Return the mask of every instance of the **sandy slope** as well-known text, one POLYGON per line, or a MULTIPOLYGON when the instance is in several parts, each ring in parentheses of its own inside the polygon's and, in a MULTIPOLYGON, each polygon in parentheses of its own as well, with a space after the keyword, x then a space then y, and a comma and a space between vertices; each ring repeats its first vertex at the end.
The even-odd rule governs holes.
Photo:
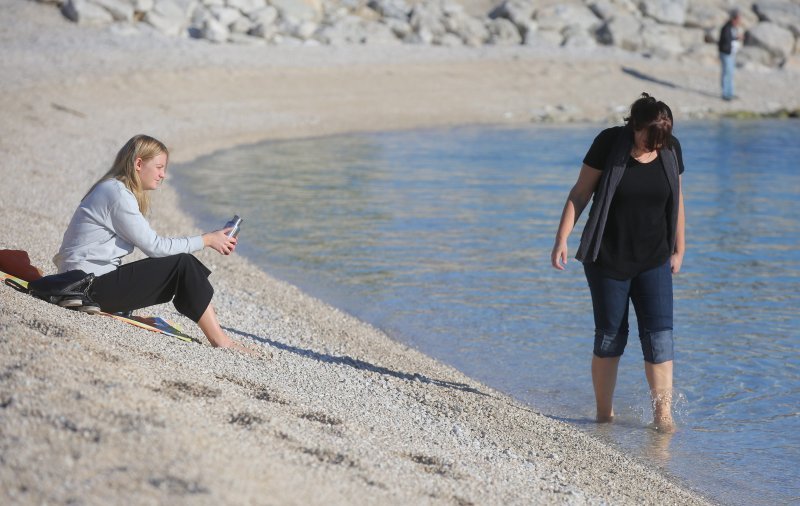
MULTIPOLYGON (((689 504, 703 502, 659 473, 557 421, 551 420, 388 338, 380 332, 255 269, 245 259, 202 252, 199 257, 214 270, 215 302, 224 326, 240 340, 262 344, 266 355, 261 360, 166 338, 101 317, 91 317, 44 304, 6 288, 0 296, 0 503, 152 503, 302 504, 315 503, 473 504, 542 503, 689 504)), ((524 122, 549 114, 557 119, 617 120, 637 94, 646 89, 673 105, 678 120, 736 109, 763 111, 800 106, 792 72, 741 73, 739 102, 729 105, 716 99, 717 65, 649 61, 613 52, 555 54, 524 49, 450 50, 431 48, 239 48, 79 28, 62 20, 54 9, 31 2, 1 1, 0 29, 0 175, 3 230, 0 247, 29 250, 34 262, 52 273, 51 259, 78 199, 109 164, 119 146, 133 134, 146 131, 171 145, 174 160, 185 162, 209 151, 264 139, 453 124, 524 122), (659 84, 642 78, 649 76, 669 82, 659 84)), ((151 223, 165 236, 197 232, 191 218, 181 211, 175 191, 167 185, 157 197, 151 223)), ((180 321, 199 338, 200 332, 167 305, 155 311, 180 321)))

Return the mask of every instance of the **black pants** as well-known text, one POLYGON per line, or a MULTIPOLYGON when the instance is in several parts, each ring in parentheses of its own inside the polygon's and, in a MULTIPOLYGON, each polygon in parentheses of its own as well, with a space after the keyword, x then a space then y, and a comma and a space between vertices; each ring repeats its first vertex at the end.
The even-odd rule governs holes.
POLYGON ((211 271, 191 254, 179 254, 166 257, 145 259, 124 265, 113 271, 95 278, 92 287, 91 297, 106 312, 128 311, 172 301, 176 309, 184 315, 197 322, 208 307, 213 295, 213 288, 208 280, 211 271))

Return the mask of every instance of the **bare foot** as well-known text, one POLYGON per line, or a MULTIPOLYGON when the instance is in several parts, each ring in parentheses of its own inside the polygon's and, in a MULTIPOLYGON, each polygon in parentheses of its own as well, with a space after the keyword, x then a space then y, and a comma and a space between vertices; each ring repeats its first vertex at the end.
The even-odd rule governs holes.
POLYGON ((238 342, 231 339, 227 339, 227 340, 221 343, 216 344, 212 342, 212 346, 222 348, 229 349, 233 351, 241 352, 254 357, 264 357, 263 353, 259 350, 250 347, 238 342))
POLYGON ((612 423, 614 419, 614 415, 613 414, 609 415, 599 415, 599 413, 596 417, 596 422, 599 423, 612 423))
POLYGON ((657 431, 663 433, 674 433, 676 430, 676 426, 672 417, 670 416, 663 416, 655 418, 653 423, 657 431))

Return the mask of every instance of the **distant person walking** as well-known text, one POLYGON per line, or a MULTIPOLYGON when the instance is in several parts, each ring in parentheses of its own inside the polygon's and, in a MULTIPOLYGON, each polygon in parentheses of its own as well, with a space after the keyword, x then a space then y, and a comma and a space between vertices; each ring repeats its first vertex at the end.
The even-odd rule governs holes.
POLYGON ((743 39, 743 34, 740 28, 741 20, 741 16, 738 9, 731 10, 729 19, 722 28, 719 37, 718 46, 721 64, 721 80, 722 96, 723 100, 729 101, 735 99, 734 90, 734 81, 735 59, 740 43, 743 39))
POLYGON ((685 249, 683 200, 681 190, 681 175, 684 169, 680 144, 672 135, 673 119, 670 107, 645 93, 632 104, 626 125, 606 129, 599 133, 585 156, 577 181, 571 190, 564 207, 551 256, 552 267, 563 271, 568 259, 567 239, 584 208, 594 195, 593 202, 576 257, 583 265, 592 299, 595 329, 591 371, 596 400, 597 422, 611 422, 614 416, 612 404, 619 361, 627 342, 629 305, 631 300, 637 316, 646 377, 651 391, 655 424, 660 431, 672 431, 674 427, 671 412, 673 372, 673 298, 672 275, 680 271, 685 249))

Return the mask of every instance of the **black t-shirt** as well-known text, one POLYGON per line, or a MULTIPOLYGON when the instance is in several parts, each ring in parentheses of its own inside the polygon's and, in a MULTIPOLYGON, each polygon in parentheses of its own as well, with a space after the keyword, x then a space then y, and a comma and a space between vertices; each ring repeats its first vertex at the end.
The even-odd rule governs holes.
MULTIPOLYGON (((668 211, 672 196, 663 163, 659 154, 652 162, 640 163, 631 156, 612 200, 600 247, 597 263, 608 276, 617 279, 628 279, 662 264, 670 257, 668 211)), ((622 127, 614 127, 603 131, 598 135, 584 158, 583 163, 598 170, 604 170, 615 140, 622 127)), ((673 136, 672 142, 675 149, 680 175, 684 169, 680 144, 673 136)))

